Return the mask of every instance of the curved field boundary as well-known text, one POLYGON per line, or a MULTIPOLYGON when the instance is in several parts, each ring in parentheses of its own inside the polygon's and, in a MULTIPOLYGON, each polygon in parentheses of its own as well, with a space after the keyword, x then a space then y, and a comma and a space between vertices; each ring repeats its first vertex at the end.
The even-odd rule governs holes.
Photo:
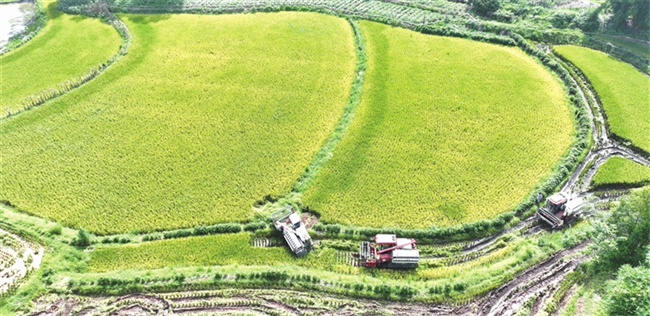
POLYGON ((644 57, 630 50, 613 44, 608 42, 606 43, 595 38, 591 37, 586 37, 580 44, 585 47, 586 47, 603 52, 620 60, 629 63, 642 72, 646 74, 650 74, 650 59, 644 57))
POLYGON ((354 38, 357 56, 357 63, 355 71, 356 76, 353 82, 348 102, 344 110, 343 114, 334 130, 321 148, 314 157, 312 161, 301 176, 294 186, 293 192, 301 193, 311 182, 326 162, 330 160, 333 152, 345 134, 353 118, 361 98, 361 93, 367 67, 367 58, 364 39, 362 32, 356 21, 348 19, 354 33, 354 38))
POLYGON ((598 144, 605 147, 610 146, 612 142, 616 142, 618 147, 622 146, 630 148, 638 154, 645 156, 646 158, 650 158, 650 153, 643 149, 635 145, 629 140, 611 132, 611 128, 608 122, 608 118, 600 97, 590 81, 583 71, 578 68, 574 63, 564 56, 554 51, 553 52, 554 56, 561 60, 570 71, 574 73, 575 80, 580 84, 583 95, 588 96, 591 100, 592 116, 594 120, 602 125, 602 130, 598 131, 601 137, 597 140, 598 144), (628 143, 625 145, 621 144, 623 143, 628 143))
MULTIPOLYGON (((82 13, 100 16, 108 14, 112 15, 109 10, 137 12, 186 12, 219 13, 254 12, 266 10, 276 11, 293 10, 310 10, 337 15, 344 15, 382 21, 388 24, 394 24, 427 33, 441 32, 445 35, 461 37, 467 37, 478 40, 493 41, 506 45, 515 44, 523 48, 525 52, 537 58, 545 65, 559 72, 566 84, 566 78, 559 69, 566 71, 551 59, 529 44, 524 42, 521 36, 513 34, 509 37, 487 33, 471 32, 464 30, 456 31, 449 27, 439 28, 430 28, 432 20, 427 20, 427 16, 422 16, 424 11, 380 2, 385 5, 389 5, 392 11, 380 11, 381 14, 373 14, 368 8, 372 5, 377 6, 376 2, 371 3, 360 1, 353 2, 355 11, 350 8, 347 2, 301 1, 273 1, 272 0, 248 3, 244 2, 235 4, 224 1, 224 5, 184 6, 170 6, 160 7, 138 6, 123 6, 114 2, 105 6, 99 6, 103 9, 98 11, 96 5, 91 13, 89 7, 77 6, 62 6, 62 10, 67 10, 72 13, 82 13)), ((579 123, 580 133, 573 147, 562 161, 554 175, 541 185, 542 189, 546 192, 550 192, 556 188, 562 180, 577 163, 577 158, 586 147, 586 143, 581 135, 584 135, 585 124, 579 123)), ((503 225, 507 224, 503 217, 498 217, 495 222, 481 221, 481 227, 487 227, 481 232, 484 234, 489 231, 499 230, 503 225)), ((515 214, 521 215, 533 205, 533 194, 515 209, 515 214)), ((467 229, 466 225, 446 229, 449 235, 464 234, 467 229)), ((580 123, 584 119, 580 105, 577 114, 580 123)), ((44 101, 39 100, 40 104, 56 96, 55 94, 44 101)), ((126 50, 124 45, 121 52, 126 50)))
POLYGON ((131 43, 131 34, 126 25, 116 16, 112 14, 107 14, 104 19, 108 23, 114 27, 122 39, 122 42, 118 51, 106 61, 88 70, 83 74, 77 77, 63 81, 53 88, 49 88, 25 97, 21 102, 19 110, 13 111, 8 110, 4 113, 0 113, 0 120, 13 116, 43 104, 51 100, 75 89, 90 81, 102 73, 121 57, 126 54, 131 43))

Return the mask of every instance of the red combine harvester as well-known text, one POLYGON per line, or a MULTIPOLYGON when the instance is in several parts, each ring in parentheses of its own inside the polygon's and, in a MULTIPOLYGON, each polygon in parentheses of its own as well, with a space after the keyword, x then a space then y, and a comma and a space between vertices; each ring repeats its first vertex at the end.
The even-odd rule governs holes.
POLYGON ((578 216, 581 210, 581 200, 575 200, 569 201, 566 195, 562 193, 556 193, 548 198, 546 206, 539 208, 537 212, 536 211, 537 218, 542 220, 549 224, 553 228, 557 228, 561 226, 566 222, 571 222, 578 216))
POLYGON ((366 241, 361 243, 359 257, 361 266, 372 268, 391 268, 402 269, 417 268, 420 257, 418 248, 416 250, 416 240, 411 238, 397 238, 396 235, 384 234, 379 234, 374 237, 374 242, 366 241))

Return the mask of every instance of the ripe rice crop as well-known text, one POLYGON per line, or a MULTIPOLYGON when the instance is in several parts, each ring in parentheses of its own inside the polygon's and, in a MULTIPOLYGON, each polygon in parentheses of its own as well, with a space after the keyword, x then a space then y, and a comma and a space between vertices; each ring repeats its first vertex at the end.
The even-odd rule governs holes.
POLYGON ((650 183, 650 167, 645 166, 624 158, 618 157, 611 157, 604 164, 599 167, 591 182, 591 187, 599 187, 616 185, 631 186, 637 186, 650 183))
POLYGON ((292 255, 287 247, 257 248, 250 245, 250 233, 245 233, 232 234, 190 237, 180 239, 162 240, 133 245, 101 247, 92 252, 89 264, 89 270, 99 272, 136 268, 150 269, 175 266, 214 265, 240 264, 245 265, 269 265, 292 260, 292 255))
POLYGON ((0 117, 8 111, 14 112, 23 108, 20 104, 23 98, 49 88, 53 88, 62 82, 82 74, 92 67, 106 61, 109 57, 117 52, 121 41, 120 37, 113 27, 97 19, 65 14, 56 9, 56 2, 46 0, 45 5, 48 17, 47 23, 37 36, 21 47, 0 57, 0 63, 2 67, 2 93, 0 93, 0 117))
POLYGON ((452 225, 491 217, 515 207, 551 170, 570 146, 574 128, 568 102, 558 81, 539 64, 518 49, 460 39, 425 35, 370 22, 362 22, 362 27, 367 40, 369 64, 360 105, 345 137, 304 195, 304 203, 321 214, 323 220, 368 226, 396 226, 405 228, 452 225))
POLYGON ((342 115, 349 94, 355 67, 353 36, 350 25, 344 19, 313 13, 284 12, 280 13, 229 15, 123 15, 133 34, 133 42, 128 54, 97 78, 80 88, 42 106, 0 122, 0 179, 0 200, 5 200, 28 212, 103 234, 135 230, 150 231, 245 220, 252 216, 251 205, 269 195, 278 195, 288 192, 342 115))
POLYGON ((603 105, 606 114, 609 127, 611 132, 630 141, 636 146, 650 153, 650 78, 630 65, 615 59, 607 54, 587 48, 572 46, 556 46, 555 50, 576 65, 587 77, 596 91, 603 105))

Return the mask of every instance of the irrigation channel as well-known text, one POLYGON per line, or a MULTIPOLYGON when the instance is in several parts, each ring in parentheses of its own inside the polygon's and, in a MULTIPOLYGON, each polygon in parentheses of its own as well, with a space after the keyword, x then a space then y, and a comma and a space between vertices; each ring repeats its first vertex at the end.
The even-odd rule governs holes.
MULTIPOLYGON (((48 294, 34 301, 31 315, 151 315, 230 313, 245 313, 265 315, 355 315, 368 314, 421 315, 514 315, 527 302, 533 301, 531 315, 538 315, 545 301, 555 293, 563 279, 589 257, 583 251, 590 241, 584 241, 576 246, 558 251, 543 261, 529 268, 501 286, 462 304, 448 303, 424 304, 344 297, 326 293, 283 289, 251 289, 227 288, 207 291, 197 290, 163 293, 134 294, 119 296, 85 296, 48 294)), ((579 94, 586 104, 591 123, 593 143, 592 148, 562 186, 561 191, 573 199, 581 199, 588 209, 600 211, 599 204, 620 198, 625 192, 604 193, 589 192, 589 185, 598 167, 611 157, 619 156, 650 167, 650 160, 646 157, 612 139, 606 126, 605 116, 596 94, 582 73, 567 61, 566 66, 572 70, 572 78, 578 86, 579 94)), ((454 249, 453 255, 445 257, 424 254, 423 259, 436 259, 448 266, 462 265, 487 255, 498 248, 500 238, 507 235, 517 235, 525 237, 548 233, 548 228, 530 216, 517 224, 485 238, 441 244, 422 244, 423 248, 430 247, 436 250, 454 249)), ((0 287, 9 287, 31 270, 39 267, 44 248, 0 229, 0 235, 9 236, 15 246, 0 250, 0 263, 16 267, 7 282, 0 276, 0 287)), ((336 256, 340 264, 359 265, 350 251, 339 251, 336 256)), ((270 247, 283 246, 277 240, 257 238, 251 242, 256 247, 270 247)), ((128 30, 124 30, 123 35, 130 43, 128 30)), ((126 53, 127 45, 118 55, 126 53)), ((399 4, 401 0, 385 2, 399 4)), ((405 26, 410 26, 408 21, 402 21, 405 26)), ((118 27, 123 24, 113 21, 118 27)))

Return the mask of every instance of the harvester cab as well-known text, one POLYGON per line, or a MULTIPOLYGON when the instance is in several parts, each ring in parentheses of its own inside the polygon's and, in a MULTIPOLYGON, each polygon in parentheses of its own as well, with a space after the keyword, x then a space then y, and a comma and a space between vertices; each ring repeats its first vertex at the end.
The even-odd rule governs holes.
POLYGON ((303 256, 313 249, 313 243, 304 223, 302 223, 300 215, 299 216, 289 204, 282 209, 276 212, 271 215, 275 228, 282 233, 285 240, 292 251, 299 257, 303 256))
POLYGON ((540 219, 547 223, 553 228, 557 228, 561 226, 566 222, 570 221, 576 218, 579 212, 581 205, 580 200, 575 200, 569 201, 567 196, 563 193, 556 193, 548 198, 546 205, 547 206, 539 208, 536 214, 538 219, 540 219))
POLYGON ((360 246, 359 258, 362 266, 372 268, 389 268, 402 269, 417 268, 420 257, 419 251, 416 247, 416 240, 411 238, 399 238, 395 235, 387 234, 379 234, 374 237, 374 242, 368 241, 364 241, 360 246))

